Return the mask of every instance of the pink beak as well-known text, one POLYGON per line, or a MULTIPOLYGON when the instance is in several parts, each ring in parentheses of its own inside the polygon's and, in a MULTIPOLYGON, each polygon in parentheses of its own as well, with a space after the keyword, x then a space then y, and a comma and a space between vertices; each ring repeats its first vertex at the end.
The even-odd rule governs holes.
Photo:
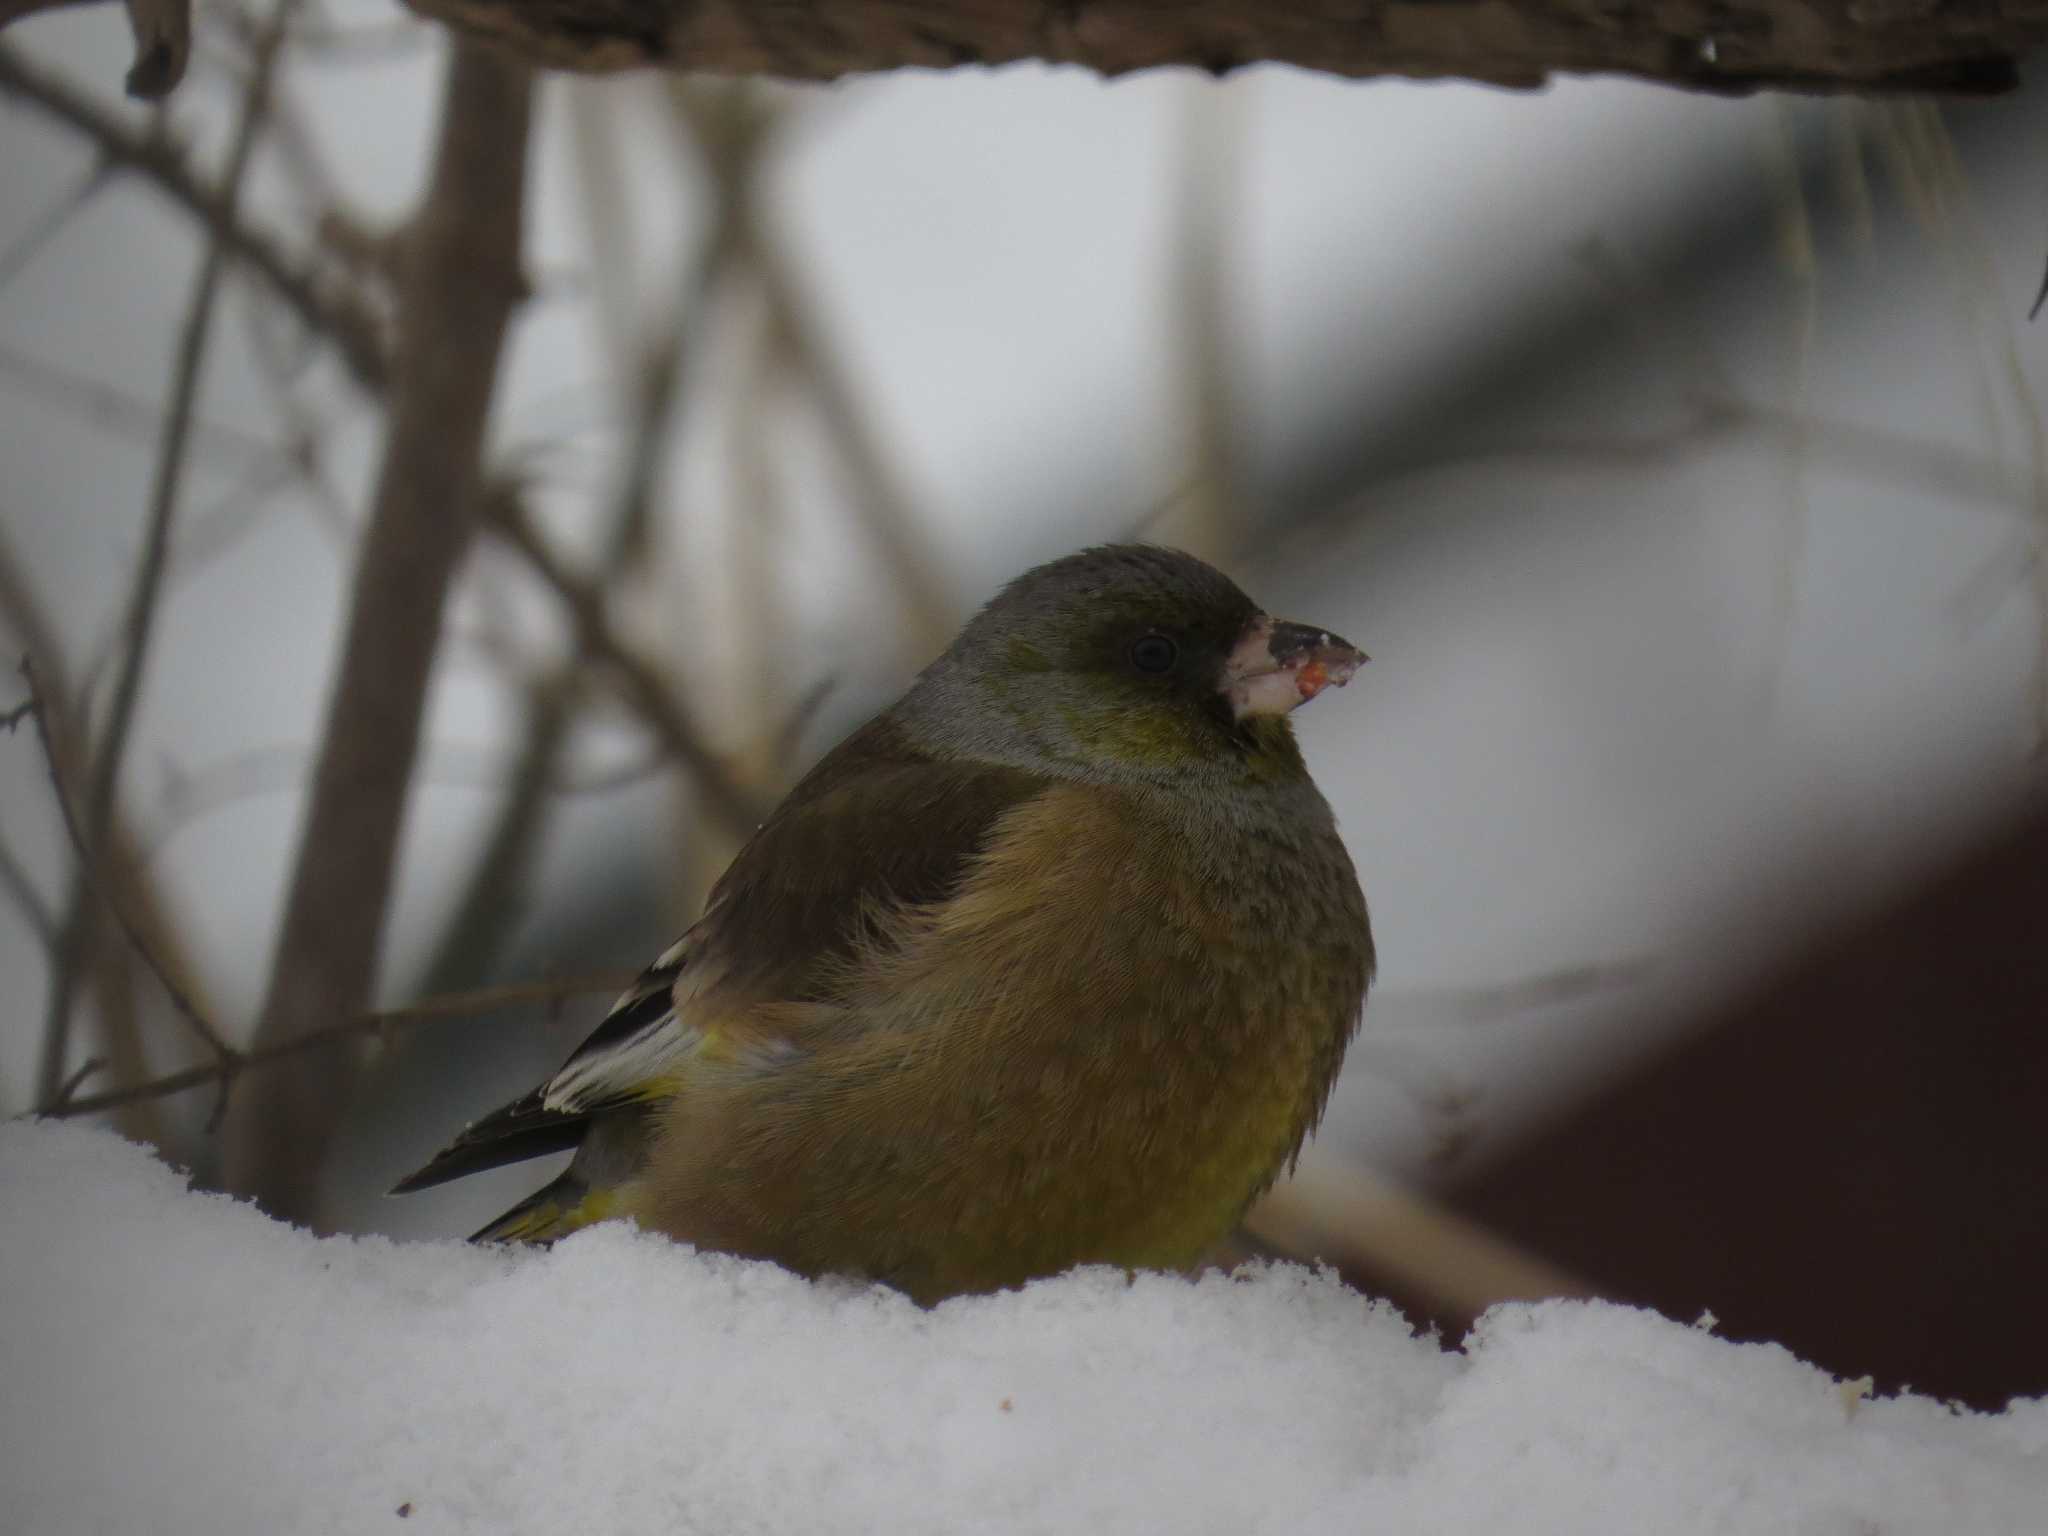
POLYGON ((1250 623, 1224 663, 1221 687, 1237 718, 1285 715, 1329 686, 1343 686, 1368 659, 1363 652, 1329 632, 1260 615, 1250 623))

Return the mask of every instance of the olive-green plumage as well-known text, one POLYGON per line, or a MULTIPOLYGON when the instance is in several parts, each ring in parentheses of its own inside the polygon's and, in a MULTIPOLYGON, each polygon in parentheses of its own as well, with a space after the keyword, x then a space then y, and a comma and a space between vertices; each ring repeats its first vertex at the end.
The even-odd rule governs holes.
POLYGON ((1326 803, 1309 778, 1283 711, 1362 660, 1342 640, 1270 621, 1226 578, 1190 556, 1149 547, 1105 547, 1052 562, 1014 581, 894 705, 828 755, 765 822, 715 887, 704 915, 546 1086, 475 1125, 401 1189, 573 1144, 580 1149, 567 1174, 478 1236, 541 1241, 615 1214, 702 1246, 772 1259, 805 1274, 845 1273, 884 1281, 923 1301, 1001 1287, 1086 1262, 1180 1269, 1216 1245, 1294 1155, 1319 1116, 1362 1007, 1374 960, 1364 900, 1326 803))

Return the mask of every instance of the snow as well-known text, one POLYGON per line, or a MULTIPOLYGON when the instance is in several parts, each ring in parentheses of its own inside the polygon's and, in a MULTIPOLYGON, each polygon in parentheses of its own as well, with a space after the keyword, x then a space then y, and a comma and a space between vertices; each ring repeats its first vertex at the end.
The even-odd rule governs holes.
POLYGON ((145 1150, 85 1127, 0 1124, 0 1474, 10 1530, 25 1532, 977 1532, 1097 1530, 1469 1533, 2019 1533, 2042 1530, 2048 1509, 2048 1398, 1977 1416, 1914 1397, 1872 1401, 1774 1346, 1740 1345, 1642 1311, 1578 1302, 1502 1306, 1452 1350, 1329 1277, 1286 1266, 1196 1280, 1095 1270, 923 1312, 888 1292, 802 1281, 770 1266, 695 1252, 625 1228, 596 1228, 543 1253, 503 1253, 444 1243, 310 1237, 218 1196, 197 1194, 145 1150))

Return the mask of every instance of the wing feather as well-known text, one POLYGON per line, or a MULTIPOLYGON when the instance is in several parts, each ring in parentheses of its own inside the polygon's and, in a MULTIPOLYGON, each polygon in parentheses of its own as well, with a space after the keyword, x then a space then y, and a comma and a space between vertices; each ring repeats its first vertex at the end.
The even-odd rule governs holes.
POLYGON ((1050 787, 1041 775, 988 765, 942 761, 909 747, 885 716, 857 733, 819 763, 755 833, 714 888, 703 917, 640 978, 546 1084, 474 1124, 393 1192, 424 1188, 472 1172, 582 1144, 594 1119, 677 1093, 700 1056, 746 1061, 768 1069, 805 1051, 801 1020, 832 1012, 807 1006, 830 998, 851 966, 893 931, 882 915, 944 901, 956 892, 1002 815, 1050 787))

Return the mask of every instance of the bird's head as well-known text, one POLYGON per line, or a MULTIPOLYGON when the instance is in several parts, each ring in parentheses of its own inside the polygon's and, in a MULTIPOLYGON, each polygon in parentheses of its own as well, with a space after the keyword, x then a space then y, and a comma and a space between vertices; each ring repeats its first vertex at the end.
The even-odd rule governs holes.
POLYGON ((1192 776, 1262 777, 1302 772, 1287 716, 1327 686, 1345 684, 1366 658, 1354 646, 1324 630, 1272 619, 1225 575, 1189 554, 1154 546, 1095 547, 1035 568, 1012 581, 962 632, 904 702, 909 721, 930 744, 986 759, 1120 780, 1160 781, 1192 776))

